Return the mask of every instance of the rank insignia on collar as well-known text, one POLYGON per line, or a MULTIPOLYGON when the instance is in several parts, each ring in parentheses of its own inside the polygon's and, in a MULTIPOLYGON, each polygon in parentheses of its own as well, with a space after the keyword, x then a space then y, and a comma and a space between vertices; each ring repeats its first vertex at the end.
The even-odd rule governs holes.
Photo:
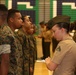
POLYGON ((56 51, 61 51, 61 47, 60 46, 56 48, 56 51))

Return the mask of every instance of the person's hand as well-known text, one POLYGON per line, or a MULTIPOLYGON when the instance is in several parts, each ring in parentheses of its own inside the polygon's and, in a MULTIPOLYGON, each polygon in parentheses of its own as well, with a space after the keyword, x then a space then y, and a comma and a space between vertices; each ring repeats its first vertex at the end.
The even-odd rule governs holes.
POLYGON ((48 66, 50 64, 51 60, 50 56, 49 58, 48 56, 45 60, 45 62, 48 66))
POLYGON ((58 64, 57 64, 53 62, 52 62, 50 57, 49 57, 45 59, 46 67, 51 71, 53 71, 57 68, 58 64))
POLYGON ((31 66, 30 68, 30 72, 32 73, 33 72, 33 68, 31 66))

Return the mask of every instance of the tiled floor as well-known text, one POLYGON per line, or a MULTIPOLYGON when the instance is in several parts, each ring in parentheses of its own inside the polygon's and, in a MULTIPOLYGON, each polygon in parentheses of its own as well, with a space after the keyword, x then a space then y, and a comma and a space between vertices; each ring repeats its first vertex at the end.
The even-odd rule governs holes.
MULTIPOLYGON (((45 61, 43 60, 38 60, 35 62, 35 66, 34 75, 52 75, 52 71, 49 71, 46 66, 45 63, 45 61)), ((41 39, 39 38, 37 38, 37 58, 39 58, 43 56, 42 51, 41 43, 41 39)), ((52 46, 50 46, 50 51, 51 55, 49 56, 52 56, 52 50, 51 52, 52 46)))

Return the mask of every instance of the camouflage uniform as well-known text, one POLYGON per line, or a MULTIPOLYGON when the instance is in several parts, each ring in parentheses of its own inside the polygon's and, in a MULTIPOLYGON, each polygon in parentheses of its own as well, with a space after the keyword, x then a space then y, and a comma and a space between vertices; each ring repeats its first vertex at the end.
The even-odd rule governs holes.
MULTIPOLYGON (((31 60, 30 65, 33 69, 34 72, 34 67, 35 61, 37 58, 37 54, 36 50, 37 52, 36 48, 37 50, 36 45, 36 40, 34 36, 33 35, 29 35, 29 40, 30 52, 30 62, 31 60)), ((31 74, 29 75, 34 75, 32 74, 31 74)))
POLYGON ((23 59, 24 57, 23 64, 23 75, 29 75, 29 68, 30 70, 29 61, 29 48, 28 37, 26 33, 23 33, 25 32, 21 29, 19 29, 18 32, 15 33, 17 34, 20 41, 22 45, 23 53, 23 59))
POLYGON ((36 39, 34 35, 32 35, 32 38, 34 46, 34 59, 37 60, 37 44, 36 39))
POLYGON ((33 43, 29 45, 31 45, 33 50, 34 50, 34 60, 38 59, 37 58, 37 46, 36 39, 34 35, 30 35, 30 38, 31 42, 29 43, 33 43), (33 44, 33 45, 32 46, 32 44, 33 44))
POLYGON ((10 63, 8 75, 23 75, 23 69, 22 71, 23 63, 23 59, 22 46, 17 38, 17 36, 13 33, 9 27, 10 26, 5 25, 1 27, 2 34, 2 38, 4 34, 6 37, 6 39, 4 41, 6 44, 8 40, 9 45, 10 43, 11 48, 10 59, 10 63))

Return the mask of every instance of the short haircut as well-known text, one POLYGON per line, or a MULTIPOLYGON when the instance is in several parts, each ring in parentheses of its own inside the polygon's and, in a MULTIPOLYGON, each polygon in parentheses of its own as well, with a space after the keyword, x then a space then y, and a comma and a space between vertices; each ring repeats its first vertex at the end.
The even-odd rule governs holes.
MULTIPOLYGON (((23 15, 22 17, 23 23, 25 21, 25 17, 27 17, 27 15, 23 15)), ((29 17, 28 16, 28 18, 29 18, 29 17)))
POLYGON ((9 18, 13 17, 11 18, 13 18, 15 14, 16 13, 21 12, 19 10, 15 9, 9 9, 8 12, 7 21, 8 23, 9 18))
POLYGON ((46 23, 45 22, 43 21, 38 24, 42 25, 46 23))
POLYGON ((26 14, 25 17, 23 14, 22 18, 23 22, 24 22, 26 14))
POLYGON ((8 11, 7 7, 3 4, 0 4, 0 11, 4 11, 2 12, 8 11))

